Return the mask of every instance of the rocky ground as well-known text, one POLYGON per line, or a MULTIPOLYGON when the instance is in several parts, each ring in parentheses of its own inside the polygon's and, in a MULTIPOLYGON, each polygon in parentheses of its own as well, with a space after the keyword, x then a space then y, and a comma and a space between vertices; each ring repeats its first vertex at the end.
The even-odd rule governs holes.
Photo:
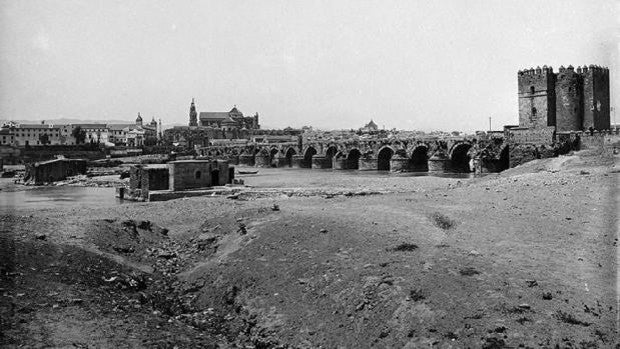
POLYGON ((574 155, 532 162, 497 175, 468 179, 382 175, 345 175, 324 171, 309 172, 269 169, 242 178, 256 190, 264 189, 262 194, 227 197, 198 197, 151 203, 135 203, 104 208, 77 204, 63 209, 3 209, 0 219, 0 343, 7 347, 136 347, 349 348, 382 347, 499 348, 510 347, 609 348, 617 344, 617 258, 618 168, 612 155, 584 151, 574 155))

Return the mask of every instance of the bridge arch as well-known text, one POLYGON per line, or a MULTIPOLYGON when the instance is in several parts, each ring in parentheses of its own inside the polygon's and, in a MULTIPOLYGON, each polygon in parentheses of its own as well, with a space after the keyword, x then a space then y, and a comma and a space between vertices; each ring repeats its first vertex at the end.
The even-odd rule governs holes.
POLYGON ((450 154, 451 168, 458 172, 471 172, 470 163, 471 159, 468 153, 473 144, 463 142, 462 143, 458 143, 453 146, 449 154, 450 154))
POLYGON ((377 157, 377 169, 381 171, 389 171, 390 169, 390 161, 395 152, 390 146, 384 146, 379 149, 377 157))
POLYGON ((353 148, 348 151, 346 159, 347 166, 347 169, 359 169, 359 160, 362 154, 361 154, 360 150, 356 148, 353 148))
POLYGON ((288 167, 292 167, 293 163, 293 156, 297 154, 297 152, 294 148, 290 147, 286 150, 285 157, 286 161, 285 165, 288 167))
POLYGON ((317 150, 312 146, 308 146, 310 147, 307 147, 304 153, 304 158, 302 167, 305 168, 311 168, 312 166, 312 157, 317 154, 317 150))
POLYGON ((338 149, 336 145, 331 145, 326 149, 325 154, 326 157, 331 159, 332 158, 338 153, 338 149))
POLYGON ((420 172, 428 171, 428 150, 429 152, 428 146, 424 145, 425 144, 420 144, 413 148, 410 158, 409 163, 410 170, 420 172))
POLYGON ((277 163, 278 159, 277 158, 277 154, 281 151, 277 148, 274 147, 270 149, 270 166, 273 167, 277 167, 277 163))

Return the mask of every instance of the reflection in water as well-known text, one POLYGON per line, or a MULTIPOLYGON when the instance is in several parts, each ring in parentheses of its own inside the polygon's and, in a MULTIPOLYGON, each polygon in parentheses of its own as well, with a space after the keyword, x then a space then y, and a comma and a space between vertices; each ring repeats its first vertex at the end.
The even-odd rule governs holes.
POLYGON ((82 206, 104 207, 111 206, 121 203, 122 201, 115 197, 115 188, 109 188, 77 187, 67 186, 62 186, 58 187, 40 187, 22 191, 8 192, 0 192, 0 211, 16 209, 51 208, 74 206, 77 202, 82 206))

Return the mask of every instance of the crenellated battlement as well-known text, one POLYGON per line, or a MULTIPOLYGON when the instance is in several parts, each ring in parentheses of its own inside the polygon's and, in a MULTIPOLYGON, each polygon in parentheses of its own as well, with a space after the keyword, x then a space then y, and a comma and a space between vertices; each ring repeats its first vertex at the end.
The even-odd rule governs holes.
POLYGON ((538 66, 535 68, 526 69, 518 71, 518 76, 542 76, 553 73, 553 69, 550 65, 549 67, 545 65, 541 68, 542 67, 538 66))

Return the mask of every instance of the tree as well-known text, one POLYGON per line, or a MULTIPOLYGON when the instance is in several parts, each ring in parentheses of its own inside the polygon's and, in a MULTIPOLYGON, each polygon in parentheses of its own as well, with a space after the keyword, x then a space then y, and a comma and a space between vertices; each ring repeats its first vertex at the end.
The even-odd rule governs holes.
POLYGON ((43 133, 39 135, 39 140, 40 144, 45 145, 50 144, 51 142, 47 133, 43 133))
POLYGON ((83 144, 86 138, 86 132, 79 126, 78 126, 74 128, 72 132, 72 136, 76 139, 76 144, 83 144))

